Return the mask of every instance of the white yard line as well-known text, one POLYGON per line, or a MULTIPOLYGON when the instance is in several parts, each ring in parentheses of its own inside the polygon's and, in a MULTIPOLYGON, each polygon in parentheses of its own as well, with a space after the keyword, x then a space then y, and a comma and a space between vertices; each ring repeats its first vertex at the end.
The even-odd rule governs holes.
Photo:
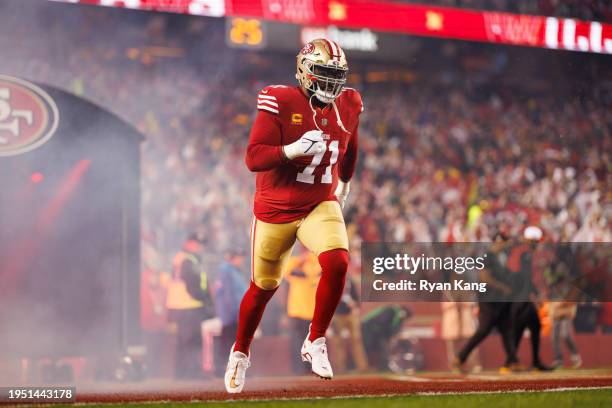
POLYGON ((595 390, 612 389, 612 386, 602 386, 600 387, 555 387, 535 390, 523 389, 502 390, 480 391, 460 391, 438 392, 418 392, 410 395, 420 395, 424 396, 445 395, 461 395, 484 394, 500 394, 515 393, 519 393, 548 392, 561 392, 572 391, 591 390, 595 390))

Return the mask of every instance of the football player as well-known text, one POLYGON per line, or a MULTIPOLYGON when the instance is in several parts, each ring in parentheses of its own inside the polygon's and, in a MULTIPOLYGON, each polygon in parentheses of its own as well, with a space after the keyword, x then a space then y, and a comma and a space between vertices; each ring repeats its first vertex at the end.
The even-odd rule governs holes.
POLYGON ((290 255, 296 239, 317 255, 322 271, 316 294, 316 304, 313 319, 301 350, 301 360, 310 362, 313 374, 325 379, 332 379, 333 373, 327 355, 325 334, 342 294, 349 261, 347 233, 342 213, 349 191, 349 183, 354 172, 357 157, 359 116, 363 109, 360 93, 344 86, 347 78, 348 66, 345 53, 335 42, 325 39, 316 39, 306 44, 297 55, 297 86, 272 85, 261 90, 257 99, 258 112, 251 131, 245 160, 248 168, 257 173, 254 203, 254 216, 251 229, 252 270, 251 283, 241 302, 236 340, 231 350, 225 376, 225 388, 230 393, 240 393, 244 387, 246 370, 250 366, 249 348, 266 306, 280 284, 283 268, 290 255))

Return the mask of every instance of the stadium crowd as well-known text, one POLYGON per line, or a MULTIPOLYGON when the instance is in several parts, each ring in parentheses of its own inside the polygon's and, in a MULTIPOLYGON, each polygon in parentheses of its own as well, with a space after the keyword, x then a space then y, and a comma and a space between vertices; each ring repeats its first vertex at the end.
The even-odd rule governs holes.
MULTIPOLYGON (((451 57, 442 69, 429 67, 437 48, 412 69, 413 82, 368 82, 367 71, 378 69, 359 60, 351 84, 362 92, 366 108, 361 122, 359 167, 346 213, 353 240, 422 241, 487 241, 499 227, 516 236, 526 222, 542 225, 549 241, 610 241, 610 149, 612 122, 610 89, 603 83, 588 90, 564 91, 541 73, 514 87, 522 61, 509 62, 503 51, 484 58, 469 44, 451 57), (545 92, 536 91, 544 82, 545 92)), ((254 180, 242 162, 258 90, 270 83, 292 83, 293 57, 228 50, 223 43, 223 32, 209 20, 190 18, 182 28, 162 16, 138 17, 124 30, 91 30, 93 23, 111 26, 124 16, 87 9, 62 18, 80 22, 83 32, 70 52, 35 51, 36 45, 11 49, 14 55, 3 61, 3 71, 73 91, 109 108, 147 135, 142 151, 143 236, 168 260, 188 232, 196 228, 209 238, 209 251, 215 253, 237 245, 247 248, 254 180), (179 58, 158 57, 141 43, 154 43, 179 52, 179 58), (188 58, 180 58, 185 49, 192 53, 188 58), (214 49, 215 58, 202 57, 214 49)), ((51 33, 66 30, 66 21, 52 24, 51 33)))
MULTIPOLYGON (((515 95, 501 96, 495 93, 479 100, 479 90, 420 84, 397 85, 366 86, 363 92, 366 105, 361 131, 361 159, 347 218, 355 241, 488 241, 499 227, 517 237, 526 223, 542 225, 549 241, 610 241, 609 174, 610 112, 599 105, 547 96, 523 99, 515 95)), ((146 229, 170 245, 191 227, 198 224, 205 235, 211 237, 210 250, 216 253, 234 245, 247 246, 253 180, 242 163, 257 90, 267 82, 263 77, 242 83, 234 77, 197 85, 197 79, 174 74, 155 84, 157 91, 171 94, 182 88, 197 112, 186 117, 168 116, 167 109, 145 112, 139 124, 144 133, 151 135, 143 151, 143 203, 146 229), (219 103, 210 103, 225 92, 219 103)))

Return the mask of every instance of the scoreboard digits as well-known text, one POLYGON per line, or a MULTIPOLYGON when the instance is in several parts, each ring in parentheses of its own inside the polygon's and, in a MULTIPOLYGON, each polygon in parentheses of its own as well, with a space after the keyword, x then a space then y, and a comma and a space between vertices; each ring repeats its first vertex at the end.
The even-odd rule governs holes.
POLYGON ((254 48, 259 49, 265 47, 265 23, 257 19, 251 18, 234 17, 226 20, 226 38, 228 45, 233 47, 248 48, 254 48))

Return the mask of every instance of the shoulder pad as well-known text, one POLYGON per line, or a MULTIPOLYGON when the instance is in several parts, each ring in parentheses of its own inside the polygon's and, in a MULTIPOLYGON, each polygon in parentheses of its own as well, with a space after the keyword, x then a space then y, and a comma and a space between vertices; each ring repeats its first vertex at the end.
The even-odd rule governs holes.
POLYGON ((271 85, 262 89, 258 94, 257 105, 257 109, 266 111, 275 114, 279 114, 281 100, 285 99, 284 96, 291 88, 287 86, 283 85, 271 85))
POLYGON ((363 112, 364 108, 363 103, 361 96, 359 92, 353 88, 347 87, 345 87, 342 91, 346 96, 347 100, 350 104, 355 106, 359 113, 363 112))
POLYGON ((257 100, 257 109, 271 113, 277 115, 279 114, 279 106, 277 97, 273 87, 268 86, 263 89, 258 93, 257 100))

